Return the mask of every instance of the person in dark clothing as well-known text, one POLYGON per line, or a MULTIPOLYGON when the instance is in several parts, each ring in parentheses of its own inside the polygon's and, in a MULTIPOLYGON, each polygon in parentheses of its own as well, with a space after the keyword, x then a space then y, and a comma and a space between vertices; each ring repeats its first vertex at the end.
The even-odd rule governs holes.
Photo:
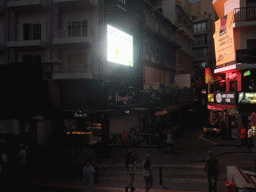
POLYGON ((207 173, 209 188, 209 192, 213 192, 211 191, 217 192, 217 177, 219 177, 219 166, 218 161, 217 159, 213 157, 213 153, 214 152, 210 151, 208 152, 208 156, 206 160, 205 171, 207 173), (212 178, 213 180, 213 185, 212 182, 212 178))
POLYGON ((131 150, 130 149, 125 160, 125 163, 127 171, 129 174, 131 178, 129 185, 126 188, 125 186, 125 191, 128 192, 129 187, 131 187, 131 192, 134 192, 135 190, 134 185, 133 187, 133 183, 135 178, 135 164, 136 166, 135 158, 131 150))

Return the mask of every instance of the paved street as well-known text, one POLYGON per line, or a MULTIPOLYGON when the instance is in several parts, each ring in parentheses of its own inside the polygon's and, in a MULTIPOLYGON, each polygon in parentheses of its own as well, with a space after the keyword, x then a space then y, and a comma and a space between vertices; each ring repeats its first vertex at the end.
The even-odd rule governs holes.
MULTIPOLYGON (((137 189, 144 189, 144 180, 141 174, 140 175, 142 169, 141 164, 147 154, 151 155, 153 165, 154 183, 153 189, 158 189, 186 191, 207 191, 208 187, 206 174, 204 172, 204 161, 209 150, 213 150, 220 163, 220 177, 218 183, 218 191, 220 192, 228 190, 224 186, 226 179, 226 168, 228 165, 243 166, 253 166, 254 154, 245 148, 243 149, 239 149, 233 145, 227 145, 219 146, 201 139, 199 137, 199 131, 193 131, 189 130, 184 132, 185 133, 175 140, 177 149, 175 155, 166 156, 163 151, 163 150, 155 148, 138 148, 134 149, 137 157, 138 172, 135 181, 135 185, 137 189), (162 166, 163 181, 163 185, 159 185, 159 167, 162 166), (226 152, 234 152, 230 154, 226 152)), ((61 163, 51 166, 42 165, 42 168, 38 165, 34 167, 34 173, 29 182, 31 185, 27 186, 27 190, 35 191, 34 188, 47 189, 47 191, 82 191, 82 164, 69 164, 61 163), (37 175, 39 171, 41 174, 37 175)), ((95 191, 123 191, 127 183, 129 178, 125 170, 124 159, 128 149, 120 149, 111 150, 112 158, 103 160, 95 160, 99 168, 99 178, 98 183, 95 187, 95 191)), ((94 152, 89 150, 89 154, 94 152)))

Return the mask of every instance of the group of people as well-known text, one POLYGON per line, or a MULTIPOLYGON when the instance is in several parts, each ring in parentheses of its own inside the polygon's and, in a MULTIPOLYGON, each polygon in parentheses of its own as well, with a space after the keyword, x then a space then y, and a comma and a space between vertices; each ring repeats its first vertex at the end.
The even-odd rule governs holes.
POLYGON ((249 126, 248 124, 247 129, 243 126, 245 125, 242 125, 240 136, 239 145, 239 147, 246 146, 247 146, 248 149, 252 149, 253 145, 253 137, 254 139, 253 131, 251 127, 252 126, 249 126))
MULTIPOLYGON (((127 187, 125 187, 125 192, 128 192, 129 188, 131 189, 131 192, 134 192, 135 190, 135 188, 133 184, 134 183, 136 168, 136 163, 135 158, 131 150, 130 149, 125 160, 125 163, 127 171, 130 176, 130 181, 127 187)), ((145 161, 144 160, 142 164, 143 168, 143 174, 145 181, 145 186, 146 192, 147 192, 152 188, 153 184, 153 176, 151 166, 151 160, 150 155, 147 155, 145 161)))
POLYGON ((220 116, 218 117, 217 118, 215 114, 214 115, 214 116, 211 122, 210 119, 207 120, 203 128, 204 134, 203 136, 205 137, 208 136, 214 136, 219 138, 219 144, 223 144, 223 138, 225 134, 225 126, 224 122, 220 116))

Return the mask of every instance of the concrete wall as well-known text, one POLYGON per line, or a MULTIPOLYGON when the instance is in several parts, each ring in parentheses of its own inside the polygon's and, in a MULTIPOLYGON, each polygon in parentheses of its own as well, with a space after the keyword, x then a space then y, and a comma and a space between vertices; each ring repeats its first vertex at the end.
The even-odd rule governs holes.
MULTIPOLYGON (((238 187, 240 188, 249 187, 249 185, 243 177, 235 166, 227 166, 227 180, 230 181, 234 182, 237 186, 238 187)), ((242 192, 243 190, 244 189, 239 189, 239 192, 242 192)))
POLYGON ((240 6, 240 0, 229 0, 225 2, 224 7, 225 10, 224 11, 225 14, 224 15, 228 14, 229 12, 236 8, 239 8, 240 6))
POLYGON ((175 9, 176 11, 175 1, 165 0, 163 0, 162 5, 162 9, 163 13, 165 16, 166 17, 174 24, 176 24, 176 18, 175 13, 176 13, 175 9))
POLYGON ((191 79, 190 74, 176 74, 175 77, 175 84, 176 84, 181 87, 190 87, 191 81, 191 79))

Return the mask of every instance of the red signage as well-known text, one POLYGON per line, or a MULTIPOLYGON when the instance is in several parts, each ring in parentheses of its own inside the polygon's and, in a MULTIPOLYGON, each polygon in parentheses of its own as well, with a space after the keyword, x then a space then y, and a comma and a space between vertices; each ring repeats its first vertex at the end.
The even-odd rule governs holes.
POLYGON ((224 108, 219 108, 214 106, 208 105, 208 109, 217 110, 221 110, 222 111, 226 109, 224 108))
POLYGON ((233 80, 239 75, 236 73, 227 72, 226 75, 226 79, 231 80, 233 80))

